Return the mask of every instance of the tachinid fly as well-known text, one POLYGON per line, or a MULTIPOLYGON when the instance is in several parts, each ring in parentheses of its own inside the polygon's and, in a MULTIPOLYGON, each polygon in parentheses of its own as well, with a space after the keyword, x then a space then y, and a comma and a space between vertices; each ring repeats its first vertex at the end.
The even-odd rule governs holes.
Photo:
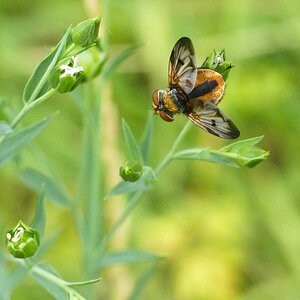
POLYGON ((210 69, 197 68, 194 48, 190 39, 186 37, 182 37, 176 43, 171 53, 168 70, 168 77, 169 89, 163 89, 155 90, 152 97, 152 103, 154 111, 164 120, 170 122, 174 120, 175 115, 181 113, 185 115, 195 124, 206 131, 212 134, 225 139, 234 139, 239 137, 240 133, 238 129, 231 120, 227 118, 221 110, 217 106, 221 99, 224 93, 225 85, 222 75, 217 72, 210 69))

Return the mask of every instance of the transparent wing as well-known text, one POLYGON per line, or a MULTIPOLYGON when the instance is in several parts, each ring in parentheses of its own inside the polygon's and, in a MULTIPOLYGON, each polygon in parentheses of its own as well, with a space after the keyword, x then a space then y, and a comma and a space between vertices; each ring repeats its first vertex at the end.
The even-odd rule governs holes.
POLYGON ((228 139, 235 139, 239 137, 240 133, 238 129, 232 121, 226 117, 222 111, 215 105, 209 101, 202 102, 202 109, 198 109, 193 111, 186 116, 195 124, 206 131, 221 138, 228 139))
POLYGON ((190 39, 186 37, 181 37, 177 42, 173 48, 170 58, 169 65, 168 74, 169 88, 179 88, 183 90, 187 94, 191 92, 195 85, 197 77, 197 70, 195 54, 194 48, 192 43, 190 39))

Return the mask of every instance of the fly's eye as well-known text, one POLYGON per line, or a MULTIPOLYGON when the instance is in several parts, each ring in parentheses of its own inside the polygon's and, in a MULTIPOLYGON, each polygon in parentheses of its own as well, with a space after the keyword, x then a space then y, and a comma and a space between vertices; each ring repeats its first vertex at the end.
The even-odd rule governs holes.
POLYGON ((154 110, 156 108, 158 108, 159 104, 159 98, 158 100, 159 90, 155 90, 153 93, 152 98, 152 102, 154 110))
POLYGON ((159 110, 159 114, 161 118, 165 121, 170 122, 174 121, 174 118, 167 114, 167 113, 160 111, 159 110))

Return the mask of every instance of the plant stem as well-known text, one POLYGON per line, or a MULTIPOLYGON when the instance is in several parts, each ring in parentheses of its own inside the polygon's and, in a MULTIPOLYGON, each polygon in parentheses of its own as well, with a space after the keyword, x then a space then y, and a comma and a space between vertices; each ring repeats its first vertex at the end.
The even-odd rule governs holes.
POLYGON ((56 90, 52 89, 51 88, 48 92, 34 101, 25 103, 24 107, 22 109, 17 115, 12 122, 11 125, 12 128, 15 128, 18 124, 29 111, 38 105, 42 103, 56 93, 56 90))
POLYGON ((144 191, 138 191, 134 193, 132 197, 129 201, 129 203, 124 211, 117 221, 114 224, 110 231, 105 238, 103 238, 98 250, 101 256, 104 253, 115 234, 127 218, 138 203, 140 198, 142 195, 144 191))
POLYGON ((40 276, 60 287, 60 288, 64 290, 70 295, 77 297, 78 300, 85 300, 85 298, 81 296, 78 292, 71 287, 69 286, 68 282, 67 282, 51 273, 37 266, 33 266, 31 269, 31 272, 40 276))
MULTIPOLYGON (((144 192, 145 191, 138 191, 133 194, 133 195, 129 202, 129 203, 123 213, 113 226, 109 233, 108 234, 103 240, 99 247, 99 251, 102 255, 104 253, 108 245, 114 236, 117 231, 121 226, 139 202, 140 198, 144 192)), ((172 159, 172 157, 176 150, 178 146, 185 136, 190 128, 192 124, 191 122, 187 122, 186 124, 179 134, 172 146, 170 150, 166 155, 165 157, 157 167, 154 172, 156 176, 172 159)))
POLYGON ((154 172, 156 176, 157 175, 163 170, 163 169, 172 159, 172 157, 176 150, 178 146, 185 136, 190 128, 192 124, 192 122, 188 121, 179 134, 172 146, 170 150, 166 155, 164 158, 156 168, 154 172))

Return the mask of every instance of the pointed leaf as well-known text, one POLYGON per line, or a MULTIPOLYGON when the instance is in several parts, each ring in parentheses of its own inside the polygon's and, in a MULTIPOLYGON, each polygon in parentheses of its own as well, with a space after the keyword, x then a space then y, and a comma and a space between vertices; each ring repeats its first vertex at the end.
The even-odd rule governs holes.
POLYGON ((129 300, 136 300, 141 299, 141 295, 144 288, 154 273, 156 268, 155 269, 155 264, 152 265, 146 269, 146 270, 138 280, 136 284, 134 289, 128 299, 129 300))
POLYGON ((140 151, 140 149, 130 128, 125 119, 122 119, 122 124, 123 132, 127 148, 131 160, 134 161, 142 163, 143 162, 142 155, 140 151))
POLYGON ((251 139, 240 140, 232 143, 220 149, 220 151, 229 152, 238 152, 242 147, 249 146, 254 146, 260 142, 263 138, 265 136, 257 136, 259 137, 249 138, 251 139))
POLYGON ((133 250, 128 250, 124 251, 120 251, 112 252, 106 255, 101 259, 99 267, 104 268, 102 267, 107 267, 116 264, 121 264, 136 263, 147 262, 156 261, 162 259, 162 257, 152 253, 133 250))
POLYGON ((233 167, 239 167, 239 164, 236 162, 231 158, 226 156, 224 153, 216 151, 211 150, 207 148, 193 148, 185 150, 175 153, 173 156, 174 159, 198 160, 200 160, 212 162, 221 164, 233 167))
POLYGON ((42 257, 47 251, 57 240, 60 235, 61 235, 62 231, 62 230, 59 229, 54 232, 45 240, 45 239, 41 241, 41 243, 36 253, 32 259, 32 260, 36 262, 39 261, 42 257))
POLYGON ((103 69, 102 74, 103 79, 107 79, 112 75, 122 62, 136 52, 136 50, 140 48, 142 46, 140 45, 136 46, 130 47, 123 51, 117 56, 109 63, 107 63, 103 69))
POLYGON ((95 278, 97 279, 93 279, 79 282, 69 282, 65 283, 69 286, 73 286, 71 287, 78 286, 83 286, 92 284, 97 283, 103 278, 95 278))
POLYGON ((44 234, 46 221, 45 204, 45 187, 43 187, 40 193, 39 199, 38 199, 36 207, 35 216, 31 227, 32 227, 39 232, 40 238, 42 239, 44 234))
POLYGON ((140 144, 141 153, 145 164, 149 163, 148 162, 148 157, 150 149, 150 145, 153 133, 153 112, 150 112, 148 116, 148 118, 144 133, 140 144))
POLYGON ((12 129, 10 126, 10 125, 3 121, 0 121, 0 136, 2 136, 12 133, 13 130, 12 129))
POLYGON ((45 187, 45 190, 50 199, 63 206, 70 206, 72 202, 65 191, 62 185, 60 185, 57 181, 38 171, 31 168, 26 168, 28 169, 21 170, 18 174, 21 178, 25 184, 36 191, 38 191, 45 187))
POLYGON ((67 43, 70 36, 71 27, 66 31, 66 32, 61 40, 51 53, 39 64, 33 72, 31 76, 25 86, 23 94, 23 102, 29 102, 33 101, 41 96, 46 93, 49 89, 48 81, 48 77, 51 71, 54 67, 63 51, 64 51, 67 43))
POLYGON ((7 300, 11 299, 12 294, 17 285, 28 275, 28 269, 23 267, 24 266, 16 266, 13 270, 9 271, 5 269, 3 264, 3 266, 0 266, 0 283, 1 281, 0 288, 0 299, 3 300, 7 300))
POLYGON ((7 135, 0 145, 0 167, 15 156, 39 134, 41 130, 49 124, 55 116, 51 116, 31 126, 24 129, 15 131, 11 134, 7 135))
POLYGON ((47 266, 40 264, 32 268, 32 275, 36 280, 41 285, 53 296, 57 299, 64 300, 69 300, 69 296, 67 292, 55 280, 57 276, 56 272, 55 272, 47 266))

